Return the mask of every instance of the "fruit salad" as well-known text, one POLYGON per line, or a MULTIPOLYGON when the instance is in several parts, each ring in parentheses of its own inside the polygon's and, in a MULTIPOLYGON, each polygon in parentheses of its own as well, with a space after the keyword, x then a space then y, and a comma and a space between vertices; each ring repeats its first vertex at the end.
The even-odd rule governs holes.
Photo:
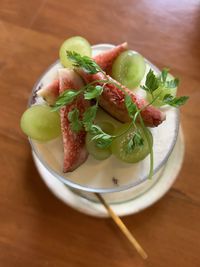
POLYGON ((37 98, 41 100, 30 106, 23 114, 21 120, 21 128, 28 137, 40 143, 44 143, 62 136, 63 159, 63 173, 69 173, 74 171, 86 161, 89 155, 98 161, 104 161, 112 155, 121 161, 131 165, 143 161, 149 154, 149 178, 152 177, 154 168, 153 151, 154 137, 150 128, 159 127, 166 119, 166 108, 172 107, 177 109, 187 101, 187 96, 176 97, 179 80, 170 74, 168 69, 164 68, 158 75, 150 68, 146 74, 146 62, 142 55, 130 49, 127 43, 123 43, 92 57, 92 50, 88 41, 82 37, 76 36, 68 39, 61 45, 59 53, 61 66, 58 70, 56 77, 48 84, 37 90, 37 98))

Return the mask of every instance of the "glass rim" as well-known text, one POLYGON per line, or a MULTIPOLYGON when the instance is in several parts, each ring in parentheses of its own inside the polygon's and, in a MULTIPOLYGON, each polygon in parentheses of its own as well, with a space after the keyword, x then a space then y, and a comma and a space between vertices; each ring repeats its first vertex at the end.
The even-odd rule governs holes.
MULTIPOLYGON (((103 193, 111 193, 124 191, 142 184, 148 181, 148 175, 143 178, 139 178, 131 183, 111 188, 97 188, 85 186, 75 182, 63 176, 62 176, 52 169, 39 154, 37 150, 34 145, 33 141, 29 137, 28 139, 30 144, 33 151, 37 158, 48 171, 54 176, 67 186, 74 189, 79 190, 86 191, 84 192, 103 193)), ((178 135, 179 131, 179 120, 180 116, 178 108, 176 111, 176 119, 175 117, 176 122, 175 135, 174 142, 172 142, 171 146, 166 155, 159 165, 153 170, 153 175, 154 175, 164 166, 172 152, 177 140, 178 135)), ((56 65, 60 62, 59 59, 52 64, 43 72, 35 83, 32 90, 31 95, 28 102, 28 107, 32 106, 32 102, 34 94, 37 90, 41 82, 41 80, 44 76, 46 74, 56 65)), ((115 46, 114 45, 108 44, 98 44, 92 46, 92 49, 96 49, 101 48, 106 46, 111 48, 115 46)), ((160 71, 155 65, 145 58, 145 62, 151 66, 157 73, 160 73, 160 71)), ((135 52, 137 51, 132 51, 135 52)))

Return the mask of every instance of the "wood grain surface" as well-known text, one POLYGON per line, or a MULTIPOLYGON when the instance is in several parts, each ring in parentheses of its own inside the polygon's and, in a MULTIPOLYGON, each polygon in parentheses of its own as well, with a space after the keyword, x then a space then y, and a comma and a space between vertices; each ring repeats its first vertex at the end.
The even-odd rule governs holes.
POLYGON ((0 0, 0 98, 1 102, 0 133, 0 162, 1 166, 0 189, 0 267, 31 267, 98 266, 127 267, 133 266, 170 267, 195 267, 200 266, 200 163, 199 157, 200 99, 200 2, 196 0, 155 0, 151 1, 143 0, 139 1, 135 0, 100 0, 67 0, 63 1, 47 0, 0 0), (184 164, 176 182, 168 193, 157 203, 150 208, 136 215, 125 217, 123 220, 148 253, 149 257, 147 261, 143 261, 132 248, 110 219, 100 219, 87 216, 78 212, 63 204, 51 194, 40 178, 34 166, 28 141, 19 128, 20 116, 26 107, 27 101, 33 85, 40 74, 53 62, 57 59, 59 47, 63 40, 73 35, 84 35, 92 44, 101 43, 110 43, 117 44, 124 41, 128 41, 130 47, 138 51, 153 62, 159 67, 169 66, 173 74, 179 76, 181 80, 179 94, 190 95, 190 100, 186 106, 181 109, 181 116, 185 137, 186 148, 184 164))

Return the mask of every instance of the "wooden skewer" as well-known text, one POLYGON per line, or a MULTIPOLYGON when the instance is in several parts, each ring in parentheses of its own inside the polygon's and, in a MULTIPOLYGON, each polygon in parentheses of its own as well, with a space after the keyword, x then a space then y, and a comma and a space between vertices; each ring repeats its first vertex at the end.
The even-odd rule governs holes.
POLYGON ((137 240, 136 240, 128 229, 123 222, 115 213, 111 208, 106 202, 103 197, 99 193, 95 193, 95 194, 100 201, 104 206, 108 212, 111 217, 117 225, 127 238, 140 255, 143 259, 146 259, 148 256, 144 250, 140 245, 137 240))

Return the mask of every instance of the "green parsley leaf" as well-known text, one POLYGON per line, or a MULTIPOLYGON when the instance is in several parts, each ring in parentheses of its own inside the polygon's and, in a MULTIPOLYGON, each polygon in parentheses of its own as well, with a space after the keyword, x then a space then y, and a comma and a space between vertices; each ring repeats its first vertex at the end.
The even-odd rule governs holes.
POLYGON ((169 72, 169 69, 168 68, 164 68, 162 71, 160 76, 161 84, 162 85, 167 89, 174 88, 178 87, 179 83, 179 79, 177 78, 172 79, 168 80, 170 79, 167 80, 169 72))
POLYGON ((74 51, 66 51, 68 59, 72 61, 73 62, 73 66, 83 68, 86 72, 90 74, 94 74, 100 71, 102 71, 99 65, 93 60, 90 57, 86 56, 82 56, 74 51))
POLYGON ((93 135, 94 135, 92 139, 96 143, 97 147, 102 148, 107 148, 111 145, 113 138, 114 137, 106 133, 97 125, 93 124, 90 129, 89 132, 93 135))
POLYGON ((132 138, 128 141, 126 148, 126 153, 128 154, 132 153, 135 148, 142 147, 144 144, 144 140, 141 135, 140 131, 137 128, 135 132, 135 133, 132 138))
POLYGON ((94 99, 100 96, 101 95, 103 91, 103 87, 99 85, 93 86, 94 85, 89 85, 91 86, 88 86, 85 93, 84 94, 84 98, 88 100, 94 99))
POLYGON ((90 107, 84 112, 83 117, 83 124, 85 128, 86 131, 90 131, 90 130, 92 126, 95 118, 96 117, 97 109, 98 108, 97 105, 95 105, 90 107))
POLYGON ((162 71, 160 76, 161 82, 165 83, 169 72, 169 69, 168 68, 164 68, 162 71))
POLYGON ((89 132, 93 135, 97 135, 103 133, 102 129, 97 125, 93 124, 90 128, 89 132))
POLYGON ((153 94, 153 93, 159 86, 159 78, 157 77, 156 76, 153 71, 154 70, 150 69, 146 77, 145 86, 141 86, 141 88, 147 91, 151 94, 153 94))
POLYGON ((135 147, 140 147, 144 145, 144 139, 143 139, 139 130, 137 130, 134 135, 133 138, 134 144, 135 142, 135 147))
POLYGON ((65 90, 57 99, 52 109, 54 111, 58 110, 64 106, 69 104, 74 101, 75 98, 82 92, 81 90, 77 91, 78 90, 74 90, 68 89, 70 90, 65 90))
POLYGON ((125 151, 127 154, 131 154, 135 147, 134 143, 133 138, 131 138, 126 145, 125 150, 125 151))
POLYGON ((170 79, 167 80, 169 72, 169 69, 168 68, 164 68, 161 73, 160 78, 160 86, 164 87, 165 89, 169 89, 178 87, 179 83, 179 79, 177 78, 172 79, 168 80, 170 79))
POLYGON ((128 111, 130 117, 133 118, 134 115, 137 110, 137 107, 135 103, 134 104, 131 98, 127 93, 125 96, 125 105, 128 111))
POLYGON ((102 148, 102 149, 107 148, 111 145, 113 138, 112 136, 103 132, 103 133, 96 135, 91 139, 94 141, 95 141, 97 147, 102 148))
POLYGON ((145 90, 151 94, 152 96, 153 94, 153 92, 160 87, 161 88, 163 88, 163 90, 172 88, 176 88, 177 87, 179 83, 179 79, 177 78, 171 80, 167 80, 169 72, 169 69, 165 68, 164 68, 161 73, 159 77, 158 78, 150 68, 150 70, 147 75, 146 78, 145 86, 141 86, 141 88, 145 90))
POLYGON ((163 99, 163 102, 166 104, 170 105, 174 107, 178 107, 185 104, 186 102, 189 98, 188 96, 176 97, 171 96, 173 95, 167 94, 166 94, 163 99))
MULTIPOLYGON (((170 79, 170 76, 168 80, 169 69, 165 68, 164 68, 161 73, 159 77, 156 77, 156 76, 150 68, 150 70, 147 75, 145 85, 140 87, 145 90, 149 93, 151 94, 152 98, 151 104, 153 104, 156 99, 157 97, 158 99, 158 93, 157 95, 155 94, 154 96, 153 92, 158 89, 159 89, 161 95, 167 91, 165 90, 177 88, 179 84, 179 80, 178 78, 170 79)), ((172 96, 171 94, 166 94, 163 99, 163 103, 163 104, 167 104, 176 107, 178 107, 182 105, 187 101, 188 97, 185 96, 177 98, 172 96)), ((162 105, 162 101, 160 100, 159 100, 161 103, 162 105)))
POLYGON ((178 87, 179 83, 179 79, 177 78, 174 79, 169 81, 165 81, 165 86, 167 89, 174 88, 178 87))
POLYGON ((68 114, 68 118, 70 122, 70 126, 72 130, 72 131, 77 132, 79 132, 82 128, 82 123, 79 119, 79 111, 76 107, 75 109, 69 112, 68 114))

